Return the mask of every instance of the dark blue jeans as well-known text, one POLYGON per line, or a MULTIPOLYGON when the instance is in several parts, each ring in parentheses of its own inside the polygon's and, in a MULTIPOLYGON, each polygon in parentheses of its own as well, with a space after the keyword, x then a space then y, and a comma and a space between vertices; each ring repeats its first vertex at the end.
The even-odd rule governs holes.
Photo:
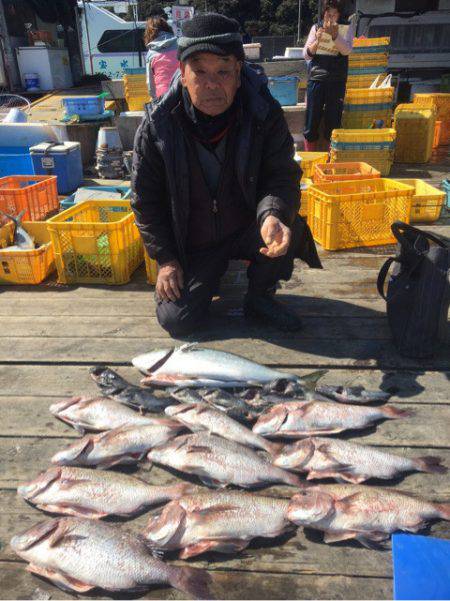
POLYGON ((319 128, 322 117, 324 116, 325 128, 324 134, 326 139, 330 141, 332 129, 341 128, 341 123, 346 85, 346 81, 317 81, 309 80, 307 88, 307 102, 306 119, 304 132, 304 136, 307 141, 312 142, 319 140, 319 128))

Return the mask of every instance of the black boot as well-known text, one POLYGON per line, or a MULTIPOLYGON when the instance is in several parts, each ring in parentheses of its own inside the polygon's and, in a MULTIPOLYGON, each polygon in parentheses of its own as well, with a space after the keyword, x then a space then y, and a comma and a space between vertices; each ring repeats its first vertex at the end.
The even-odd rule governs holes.
POLYGON ((247 319, 258 322, 264 325, 269 325, 286 332, 297 331, 302 328, 302 323, 300 318, 292 312, 283 304, 275 300, 272 293, 260 294, 262 295, 247 294, 244 301, 244 314, 247 319))

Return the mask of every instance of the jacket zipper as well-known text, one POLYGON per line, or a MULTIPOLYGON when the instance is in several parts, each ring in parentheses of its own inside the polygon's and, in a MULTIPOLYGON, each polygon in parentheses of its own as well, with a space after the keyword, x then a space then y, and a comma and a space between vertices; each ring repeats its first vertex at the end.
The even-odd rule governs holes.
POLYGON ((214 224, 214 238, 217 242, 218 238, 218 203, 216 198, 214 198, 213 201, 212 208, 214 224))

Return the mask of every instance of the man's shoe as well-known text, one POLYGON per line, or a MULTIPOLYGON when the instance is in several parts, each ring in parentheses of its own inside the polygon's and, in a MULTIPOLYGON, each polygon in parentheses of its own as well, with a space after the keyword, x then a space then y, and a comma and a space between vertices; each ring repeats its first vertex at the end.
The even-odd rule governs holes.
POLYGON ((302 323, 300 318, 289 310, 285 305, 277 301, 269 294, 263 295, 246 295, 244 303, 244 314, 247 319, 258 322, 264 325, 269 325, 277 328, 280 330, 288 332, 297 331, 302 328, 302 323))

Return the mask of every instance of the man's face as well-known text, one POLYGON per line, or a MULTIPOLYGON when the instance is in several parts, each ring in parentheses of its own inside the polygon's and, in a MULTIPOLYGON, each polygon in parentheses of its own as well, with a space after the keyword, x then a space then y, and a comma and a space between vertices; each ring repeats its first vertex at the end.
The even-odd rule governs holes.
POLYGON ((193 105, 203 113, 212 116, 219 115, 228 109, 232 104, 240 84, 240 72, 242 64, 234 55, 220 56, 210 53, 196 53, 180 65, 182 78, 182 85, 187 88, 193 105))

